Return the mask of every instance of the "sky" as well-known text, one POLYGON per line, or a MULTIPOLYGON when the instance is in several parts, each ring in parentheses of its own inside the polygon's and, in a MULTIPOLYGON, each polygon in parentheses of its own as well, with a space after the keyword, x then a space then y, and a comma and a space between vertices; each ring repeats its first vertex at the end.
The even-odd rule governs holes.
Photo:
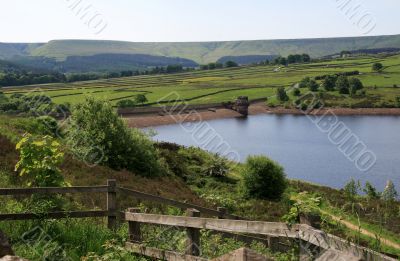
POLYGON ((118 40, 140 42, 175 42, 277 39, 314 38, 400 34, 398 15, 400 8, 400 0, 238 0, 34 0, 0 0, 0 42, 44 42, 57 39, 85 39, 118 40))

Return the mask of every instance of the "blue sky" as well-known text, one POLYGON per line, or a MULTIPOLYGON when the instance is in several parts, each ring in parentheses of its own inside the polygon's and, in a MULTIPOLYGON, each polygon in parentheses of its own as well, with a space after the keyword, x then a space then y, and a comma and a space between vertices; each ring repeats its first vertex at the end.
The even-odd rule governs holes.
POLYGON ((0 42, 42 42, 54 39, 99 39, 137 41, 155 41, 159 42, 178 41, 208 41, 303 38, 400 34, 398 16, 400 8, 400 0, 244 0, 37 0, 33 1, 19 0, 1 0, 0 5, 1 9, 0 22, 0 42), (337 7, 345 2, 350 1, 349 6, 359 6, 359 15, 354 17, 337 7), (364 16, 372 20, 375 26, 372 30, 362 30, 359 25, 368 22, 366 18, 360 22, 360 18, 364 16), (86 17, 81 17, 83 13, 76 14, 79 8, 88 10, 86 17), (73 5, 78 5, 74 10, 73 5))

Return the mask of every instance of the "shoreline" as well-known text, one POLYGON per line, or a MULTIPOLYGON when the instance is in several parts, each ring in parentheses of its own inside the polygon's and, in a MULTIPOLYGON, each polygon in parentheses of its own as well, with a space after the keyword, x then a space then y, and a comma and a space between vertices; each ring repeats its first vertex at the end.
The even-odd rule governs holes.
MULTIPOLYGON (((157 113, 132 115, 124 117, 129 127, 136 128, 143 128, 167 125, 176 124, 187 122, 207 121, 210 120, 232 118, 240 118, 244 116, 235 111, 227 109, 215 109, 211 108, 207 110, 205 109, 197 110, 195 114, 186 112, 181 114, 161 115, 157 113)), ((322 115, 328 112, 330 112, 338 116, 400 116, 400 108, 326 108, 318 109, 310 113, 312 115, 322 115)), ((271 114, 280 115, 305 115, 302 111, 293 108, 289 109, 281 107, 268 107, 263 103, 254 103, 249 108, 249 115, 271 114)))

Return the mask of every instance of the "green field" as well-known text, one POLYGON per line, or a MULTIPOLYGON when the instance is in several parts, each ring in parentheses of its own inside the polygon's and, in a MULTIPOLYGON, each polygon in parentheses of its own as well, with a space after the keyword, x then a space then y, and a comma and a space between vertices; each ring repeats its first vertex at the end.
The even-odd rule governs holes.
MULTIPOLYGON (((400 95, 400 88, 394 88, 395 84, 400 87, 400 54, 384 58, 372 57, 363 57, 348 59, 343 59, 307 64, 296 64, 280 68, 274 65, 260 66, 253 66, 175 74, 146 76, 139 76, 83 82, 56 84, 35 85, 18 87, 2 88, 6 95, 17 93, 31 93, 49 95, 55 103, 67 103, 75 104, 81 102, 87 94, 100 99, 110 100, 114 105, 118 100, 131 98, 138 94, 145 94, 152 106, 156 105, 158 101, 164 101, 170 93, 177 93, 179 98, 191 104, 199 104, 216 103, 230 101, 241 95, 245 95, 252 99, 274 96, 277 87, 284 87, 288 89, 306 76, 314 77, 321 75, 358 70, 362 73, 356 77, 362 80, 366 91, 366 97, 355 97, 351 98, 347 95, 340 95, 337 91, 329 93, 321 90, 327 106, 356 107, 396 107, 396 97, 400 95), (385 67, 382 73, 372 72, 371 67, 374 62, 381 62, 385 67)), ((269 98, 270 102, 274 103, 274 98, 269 98)), ((305 93, 309 90, 305 89, 301 93, 305 93)))

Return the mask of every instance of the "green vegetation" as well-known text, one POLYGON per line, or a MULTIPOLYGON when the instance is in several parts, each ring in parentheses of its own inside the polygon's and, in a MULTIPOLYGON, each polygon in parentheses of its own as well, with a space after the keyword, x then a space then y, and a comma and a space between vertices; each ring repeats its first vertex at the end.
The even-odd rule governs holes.
POLYGON ((371 49, 375 48, 378 42, 380 48, 400 47, 400 35, 387 36, 354 37, 344 38, 310 39, 274 40, 240 41, 210 42, 186 43, 136 43, 130 42, 108 41, 76 40, 61 40, 53 41, 43 44, 4 44, 0 45, 0 57, 27 56, 34 56, 55 57, 59 59, 64 59, 69 56, 88 56, 100 54, 143 54, 172 57, 179 57, 193 60, 200 64, 205 64, 216 61, 223 56, 239 56, 260 54, 261 55, 271 54, 285 56, 295 53, 301 54, 308 53, 313 57, 319 57, 339 53, 344 50, 371 49))
POLYGON ((15 170, 19 171, 20 177, 27 176, 27 185, 30 187, 57 187, 65 185, 63 176, 61 174, 59 167, 63 160, 64 155, 60 150, 60 144, 50 136, 45 136, 42 138, 36 138, 29 134, 26 134, 24 138, 16 145, 16 149, 20 152, 20 161, 15 165, 15 170))
POLYGON ((114 111, 109 103, 101 101, 97 101, 92 98, 87 98, 85 102, 76 106, 73 111, 68 123, 66 134, 69 146, 72 152, 76 155, 80 155, 81 159, 92 164, 101 164, 117 170, 126 169, 148 177, 160 175, 162 171, 161 163, 158 160, 157 152, 154 147, 152 141, 138 129, 130 129, 123 120, 114 111))
MULTIPOLYGON (((148 100, 144 105, 158 106, 158 102, 169 102, 172 92, 174 97, 189 104, 202 104, 228 102, 233 100, 240 96, 247 96, 251 99, 265 98, 269 97, 268 101, 279 106, 280 102, 276 99, 276 88, 281 87, 287 89, 299 82, 299 88, 309 88, 309 81, 313 80, 322 87, 316 92, 323 94, 321 99, 327 107, 351 107, 355 108, 398 107, 395 97, 400 96, 400 88, 393 88, 394 85, 399 85, 400 79, 400 55, 393 56, 363 56, 355 58, 337 59, 304 64, 291 64, 286 67, 269 64, 265 65, 205 70, 200 70, 176 74, 135 76, 84 82, 55 84, 37 85, 3 89, 4 94, 9 98, 14 94, 25 93, 47 95, 54 103, 61 104, 69 102, 73 104, 84 101, 86 94, 99 99, 108 99, 115 107, 120 100, 132 100, 139 94, 144 94, 148 100), (336 81, 339 76, 346 76, 356 78, 360 80, 364 88, 354 95, 354 89, 344 87, 342 91, 349 94, 341 94, 336 87, 336 81), (371 65, 377 62, 385 63, 385 69, 379 74, 371 72, 371 65)), ((313 83, 314 91, 317 86, 313 83)))
MULTIPOLYGON (((322 229, 328 232, 379 251, 386 251, 393 254, 399 254, 398 250, 378 243, 382 239, 389 239, 398 243, 399 227, 399 202, 377 199, 352 193, 354 200, 352 204, 348 204, 347 195, 341 191, 297 181, 286 180, 281 167, 265 157, 250 157, 246 164, 235 164, 217 155, 208 153, 198 148, 186 148, 170 143, 151 144, 157 151, 157 161, 162 162, 169 175, 156 177, 141 177, 140 171, 114 170, 104 166, 89 166, 72 156, 71 150, 65 146, 65 139, 53 139, 61 144, 58 148, 65 147, 64 161, 59 168, 65 182, 75 185, 102 185, 108 177, 118 178, 118 184, 145 192, 198 204, 207 207, 225 207, 231 213, 255 220, 296 222, 301 213, 322 214, 322 229), (343 214, 349 222, 356 224, 358 219, 362 227, 377 234, 377 238, 359 234, 355 231, 347 228, 332 217, 343 214), (249 198, 242 197, 245 191, 249 198)), ((42 259, 45 254, 50 259, 62 255, 68 255, 73 260, 118 260, 122 257, 128 260, 144 260, 128 253, 122 247, 128 236, 126 223, 115 234, 105 228, 104 219, 93 219, 73 220, 67 219, 62 221, 40 220, 33 222, 0 222, 0 229, 10 236, 17 254, 34 261, 42 259), (50 238, 50 242, 44 242, 35 238, 21 238, 22 234, 39 226, 44 237, 50 238)), ((38 127, 39 122, 35 119, 0 115, 0 187, 20 187, 24 185, 28 176, 20 177, 14 174, 14 166, 21 156, 15 149, 15 144, 22 139, 25 132, 31 132, 33 141, 25 148, 40 150, 41 159, 52 158, 60 152, 55 149, 51 153, 46 149, 53 146, 52 142, 43 142, 45 133, 38 127)), ((101 107, 97 102, 89 100, 81 108, 90 115, 86 118, 80 116, 73 119, 86 126, 84 132, 92 130, 95 135, 112 131, 122 137, 125 132, 125 128, 110 128, 111 125, 120 126, 111 115, 110 106, 106 104, 101 107), (96 118, 89 108, 91 104, 99 115, 107 115, 108 122, 99 121, 106 130, 99 131, 96 118), (86 121, 90 116, 94 122, 86 121)), ((183 241, 178 240, 184 237, 184 232, 166 230, 158 227, 142 226, 146 245, 165 249, 182 251, 184 247, 183 241)), ((240 240, 228 239, 202 231, 203 257, 215 257, 245 245, 240 240)), ((19 213, 33 210, 40 214, 49 207, 44 199, 41 204, 32 204, 34 199, 6 198, 0 208, 0 213, 19 213)), ((101 208, 102 201, 98 195, 71 195, 57 206, 58 210, 101 208)), ((162 213, 172 215, 183 215, 182 211, 152 203, 120 198, 121 209, 135 206, 139 206, 148 213, 162 213)), ((292 260, 297 248, 285 253, 273 253, 259 244, 253 243, 250 247, 261 253, 275 256, 279 260, 292 260)), ((52 166, 52 171, 58 167, 58 162, 51 160, 52 166)))
POLYGON ((263 156, 251 156, 247 158, 244 171, 243 172, 243 183, 242 188, 244 193, 246 197, 251 198, 266 199, 275 200, 280 199, 285 190, 287 185, 285 176, 283 168, 275 162, 263 156))

